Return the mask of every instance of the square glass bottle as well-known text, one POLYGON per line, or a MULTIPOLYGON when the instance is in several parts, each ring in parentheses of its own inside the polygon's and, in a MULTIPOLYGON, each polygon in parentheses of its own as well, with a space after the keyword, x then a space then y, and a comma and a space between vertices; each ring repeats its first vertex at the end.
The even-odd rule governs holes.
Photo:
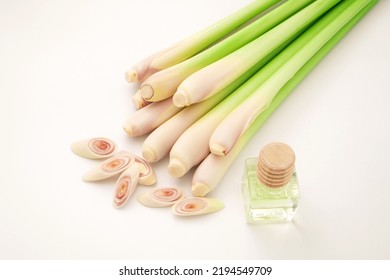
POLYGON ((297 175, 295 169, 295 155, 292 149, 287 145, 283 143, 274 142, 264 147, 261 151, 258 158, 250 158, 246 160, 245 165, 242 183, 242 189, 244 198, 246 215, 248 223, 262 223, 291 221, 295 214, 298 204, 300 196, 297 175))

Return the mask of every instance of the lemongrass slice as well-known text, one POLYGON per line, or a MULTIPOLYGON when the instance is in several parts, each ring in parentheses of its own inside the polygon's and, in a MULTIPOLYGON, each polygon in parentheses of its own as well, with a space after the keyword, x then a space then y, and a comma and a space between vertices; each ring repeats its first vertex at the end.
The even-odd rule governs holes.
POLYGON ((118 208, 123 207, 134 192, 138 184, 139 174, 140 176, 139 168, 139 164, 131 164, 119 177, 115 185, 115 192, 113 200, 113 205, 118 208))
POLYGON ((181 200, 185 197, 183 192, 180 188, 172 187, 165 187, 163 188, 159 188, 151 190, 140 195, 137 199, 139 202, 145 206, 150 207, 156 208, 161 207, 165 207, 170 206, 181 200))
POLYGON ((174 214, 181 216, 191 216, 207 214, 221 210, 225 206, 222 202, 218 200, 213 198, 197 197, 193 197, 191 198, 187 198, 180 201, 176 203, 172 206, 172 210, 174 214))
POLYGON ((157 181, 157 179, 154 171, 151 166, 146 160, 139 156, 135 155, 133 155, 134 158, 136 162, 139 166, 139 170, 140 176, 139 174, 139 179, 138 183, 142 185, 147 185, 147 186, 155 184, 157 181))
POLYGON ((122 172, 135 162, 136 160, 133 154, 126 152, 121 152, 117 154, 106 160, 85 174, 82 179, 85 181, 97 181, 112 177, 122 172))
POLYGON ((107 138, 101 137, 92 138, 81 140, 76 142, 71 145, 71 150, 76 154, 83 157, 90 159, 98 159, 107 158, 113 155, 117 149, 117 145, 111 140, 107 138))

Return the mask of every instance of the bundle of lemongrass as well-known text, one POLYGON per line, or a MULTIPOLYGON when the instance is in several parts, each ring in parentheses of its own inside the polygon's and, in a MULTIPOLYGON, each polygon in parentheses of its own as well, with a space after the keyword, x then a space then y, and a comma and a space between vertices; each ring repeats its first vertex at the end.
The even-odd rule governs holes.
POLYGON ((288 1, 266 0, 258 0, 208 28, 135 64, 126 74, 127 82, 140 82, 140 89, 133 97, 138 110, 129 117, 124 126, 125 131, 132 137, 149 134, 143 143, 142 152, 144 158, 149 162, 156 162, 169 154, 169 173, 175 177, 184 176, 191 168, 196 167, 192 183, 192 193, 196 196, 204 196, 217 186, 223 175, 240 151, 264 122, 296 86, 379 0, 294 0, 288 1))

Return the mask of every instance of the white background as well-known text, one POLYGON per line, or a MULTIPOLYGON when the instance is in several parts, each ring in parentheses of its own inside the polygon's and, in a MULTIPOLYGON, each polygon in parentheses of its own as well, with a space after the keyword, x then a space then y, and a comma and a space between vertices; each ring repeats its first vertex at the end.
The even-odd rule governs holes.
MULTIPOLYGON (((54 1, 0 0, 0 127, 2 131, 0 169, 0 259, 386 259, 390 258, 390 189, 389 170, 390 166, 389 59, 390 1, 382 0, 296 89, 264 125, 236 160, 216 190, 209 195, 224 200, 225 209, 210 215, 185 219, 173 216, 169 209, 149 209, 139 204, 133 197, 123 209, 114 209, 112 205, 114 179, 98 183, 84 183, 80 177, 97 163, 76 156, 70 150, 70 144, 77 140, 98 136, 110 137, 123 148, 140 154, 142 139, 130 139, 122 129, 123 122, 134 111, 131 98, 137 87, 124 81, 124 72, 140 59, 202 29, 250 2, 246 0, 180 1, 176 0, 110 1, 54 1), (260 148, 271 141, 284 141, 294 148, 297 158, 297 168, 302 194, 295 222, 286 224, 248 225, 245 220, 240 186, 244 159, 256 156, 260 148)), ((160 186, 175 185, 185 187, 189 195, 191 174, 180 180, 169 177, 166 169, 168 160, 154 165, 160 186)), ((135 195, 145 192, 148 187, 140 187, 135 195)))

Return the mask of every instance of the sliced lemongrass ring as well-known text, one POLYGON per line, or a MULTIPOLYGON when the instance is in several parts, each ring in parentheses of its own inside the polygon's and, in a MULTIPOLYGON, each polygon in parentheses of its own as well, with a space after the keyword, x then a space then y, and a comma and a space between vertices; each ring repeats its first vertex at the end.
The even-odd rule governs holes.
POLYGON ((144 185, 152 185, 156 183, 157 181, 156 175, 155 175, 154 171, 151 166, 146 160, 139 156, 135 155, 133 155, 135 159, 135 161, 139 164, 140 172, 139 180, 139 184, 144 185))
POLYGON ((135 163, 135 158, 133 154, 126 152, 121 152, 104 161, 84 175, 83 178, 84 181, 96 181, 105 179, 116 175, 122 172, 130 166, 130 165, 135 163))
POLYGON ((163 207, 170 206, 184 198, 184 194, 182 190, 180 188, 172 187, 163 187, 165 188, 160 188, 154 189, 142 194, 137 198, 139 202, 145 206, 150 207, 163 207))
POLYGON ((115 191, 114 196, 113 203, 115 207, 119 208, 126 204, 126 203, 130 197, 131 197, 135 190, 138 184, 139 174, 139 167, 138 165, 133 163, 124 171, 121 174, 116 182, 115 187, 115 191))
POLYGON ((187 198, 180 201, 176 203, 172 206, 172 210, 174 214, 181 216, 191 216, 207 214, 221 210, 225 206, 222 202, 218 200, 213 198, 197 197, 193 197, 191 198, 187 198))
POLYGON ((98 159, 107 158, 113 155, 117 149, 117 145, 111 140, 107 138, 101 137, 96 137, 98 138, 93 138, 81 140, 76 142, 71 145, 71 150, 76 154, 83 157, 91 159, 98 159))

